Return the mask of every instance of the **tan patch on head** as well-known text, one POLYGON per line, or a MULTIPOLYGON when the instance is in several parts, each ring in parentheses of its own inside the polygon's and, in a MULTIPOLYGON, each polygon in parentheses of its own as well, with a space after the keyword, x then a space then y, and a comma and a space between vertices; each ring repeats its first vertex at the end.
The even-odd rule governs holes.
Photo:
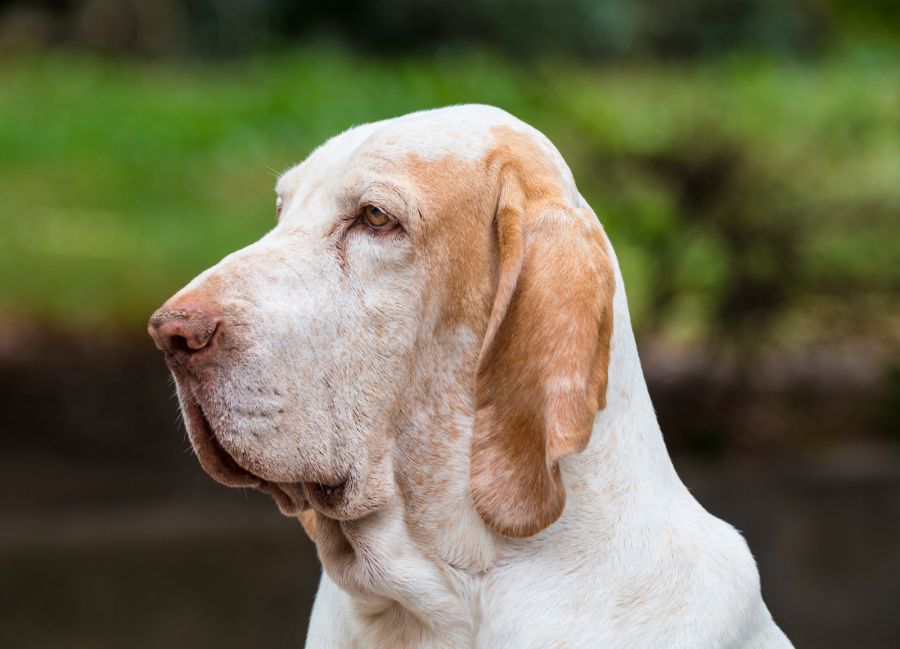
POLYGON ((453 156, 446 156, 436 161, 430 161, 411 156, 404 162, 404 167, 416 187, 421 190, 420 208, 425 222, 420 253, 426 258, 430 276, 426 304, 441 304, 440 326, 453 328, 462 322, 480 332, 487 323, 487 310, 491 302, 492 248, 493 234, 485 221, 485 215, 493 210, 495 196, 484 187, 484 169, 481 165, 453 156))
POLYGON ((423 237, 421 254, 426 257, 432 288, 442 299, 441 325, 452 327, 462 322, 481 334, 487 324, 500 270, 496 253, 500 232, 491 218, 497 209, 501 187, 499 177, 520 161, 527 163, 528 183, 520 186, 530 203, 545 202, 563 205, 566 201, 561 171, 547 151, 540 146, 531 134, 504 126, 491 128, 494 144, 482 159, 472 161, 460 156, 447 155, 435 160, 422 158, 413 154, 403 160, 401 169, 421 192, 420 204, 428 231, 423 237))

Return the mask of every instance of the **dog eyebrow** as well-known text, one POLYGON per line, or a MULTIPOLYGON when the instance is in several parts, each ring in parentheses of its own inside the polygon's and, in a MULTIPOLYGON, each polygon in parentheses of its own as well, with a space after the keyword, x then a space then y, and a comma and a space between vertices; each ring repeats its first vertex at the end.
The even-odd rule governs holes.
POLYGON ((393 203, 400 202, 404 208, 408 208, 409 204, 406 192, 393 182, 386 180, 377 180, 367 185, 359 195, 359 199, 362 200, 369 196, 373 197, 384 198, 393 203))
POLYGON ((339 194, 338 204, 343 212, 354 212, 365 204, 372 203, 392 213, 395 217, 404 219, 410 211, 411 203, 407 191, 391 181, 383 179, 378 179, 359 185, 352 185, 345 188, 339 194))

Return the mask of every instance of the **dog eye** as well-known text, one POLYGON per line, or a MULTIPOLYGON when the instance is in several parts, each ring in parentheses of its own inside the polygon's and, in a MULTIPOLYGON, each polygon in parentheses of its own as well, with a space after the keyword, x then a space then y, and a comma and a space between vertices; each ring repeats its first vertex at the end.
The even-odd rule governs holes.
POLYGON ((283 200, 281 197, 277 197, 276 202, 276 221, 280 218, 282 210, 283 204, 283 200))
POLYGON ((396 224, 386 212, 374 206, 370 205, 364 208, 362 216, 362 220, 371 228, 377 230, 385 230, 390 229, 396 224))

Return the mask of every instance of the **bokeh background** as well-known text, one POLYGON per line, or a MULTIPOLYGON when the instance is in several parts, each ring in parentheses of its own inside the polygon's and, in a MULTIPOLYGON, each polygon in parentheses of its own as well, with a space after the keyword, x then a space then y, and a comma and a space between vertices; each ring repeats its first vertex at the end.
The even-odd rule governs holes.
POLYGON ((900 647, 900 136, 900 4, 891 0, 354 0, 341 3, 280 0, 0 0, 0 647, 301 647, 319 569, 314 550, 296 522, 283 518, 263 495, 220 488, 203 474, 190 452, 166 370, 143 329, 149 313, 199 271, 273 227, 273 180, 323 139, 357 123, 458 102, 493 103, 536 125, 558 145, 618 250, 649 384, 677 469, 705 507, 743 530, 760 565, 764 595, 776 619, 799 647, 872 649, 900 647))

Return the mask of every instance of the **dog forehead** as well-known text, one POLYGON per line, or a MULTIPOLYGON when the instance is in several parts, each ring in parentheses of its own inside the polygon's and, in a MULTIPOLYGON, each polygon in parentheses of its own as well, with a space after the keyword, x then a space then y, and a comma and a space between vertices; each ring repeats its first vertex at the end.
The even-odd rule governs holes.
POLYGON ((293 194, 316 178, 331 178, 357 170, 385 167, 414 158, 423 161, 434 161, 449 155, 469 162, 485 156, 496 141, 491 129, 504 126, 535 136, 536 142, 544 138, 533 128, 501 109, 482 105, 462 105, 411 113, 403 116, 353 127, 331 138, 315 150, 302 162, 289 170, 279 179, 275 190, 282 194, 293 194))
POLYGON ((498 127, 505 126, 524 131, 533 129, 503 110, 488 106, 476 105, 463 105, 413 113, 376 124, 377 128, 361 143, 360 152, 371 152, 382 159, 403 161, 412 157, 424 161, 434 161, 449 156, 468 161, 473 161, 484 157, 496 141, 492 131, 498 127))

